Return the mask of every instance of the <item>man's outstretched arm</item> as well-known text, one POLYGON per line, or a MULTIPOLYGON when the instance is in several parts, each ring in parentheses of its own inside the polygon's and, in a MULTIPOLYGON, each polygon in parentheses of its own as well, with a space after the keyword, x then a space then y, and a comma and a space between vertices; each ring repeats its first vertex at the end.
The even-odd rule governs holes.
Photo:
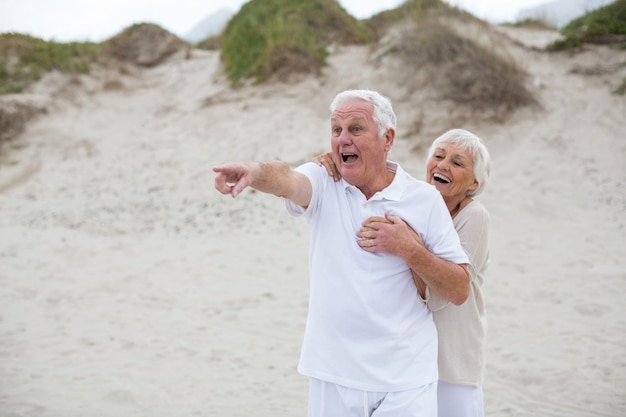
POLYGON ((217 174, 215 178, 215 187, 221 194, 230 194, 234 199, 248 186, 263 192, 288 199, 303 207, 308 207, 312 194, 312 188, 310 182, 306 176, 294 170, 282 161, 272 161, 270 162, 233 162, 216 166, 212 169, 217 174))

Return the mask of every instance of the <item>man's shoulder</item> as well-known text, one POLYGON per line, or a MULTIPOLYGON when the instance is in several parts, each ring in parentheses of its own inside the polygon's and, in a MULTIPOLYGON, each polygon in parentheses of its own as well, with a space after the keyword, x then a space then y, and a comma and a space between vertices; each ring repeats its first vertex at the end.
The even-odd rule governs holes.
POLYGON ((304 175, 310 179, 308 180, 312 183, 321 182, 328 179, 332 179, 332 177, 328 175, 324 167, 322 167, 312 162, 307 162, 298 166, 293 170, 304 175))
POLYGON ((403 168, 400 164, 391 161, 387 161, 387 168, 403 178, 407 181, 417 183, 423 186, 434 187, 426 182, 422 180, 416 178, 405 170, 403 168))
POLYGON ((412 191, 412 192, 421 193, 425 195, 429 195, 436 196, 441 194, 439 192, 434 185, 430 184, 423 180, 418 179, 409 174, 404 172, 405 177, 405 181, 406 187, 412 191))
POLYGON ((388 161, 386 166, 395 173, 394 181, 394 185, 398 191, 401 190, 401 200, 410 199, 419 199, 422 201, 434 198, 440 197, 439 191, 432 185, 422 180, 417 179, 406 171, 398 164, 394 162, 388 161))

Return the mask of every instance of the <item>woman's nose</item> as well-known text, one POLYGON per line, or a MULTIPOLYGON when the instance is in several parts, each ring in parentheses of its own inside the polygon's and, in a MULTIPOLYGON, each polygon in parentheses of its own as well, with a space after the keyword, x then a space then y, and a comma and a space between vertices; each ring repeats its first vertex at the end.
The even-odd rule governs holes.
POLYGON ((441 169, 447 169, 447 168, 449 164, 447 160, 446 159, 442 159, 437 162, 437 167, 441 169))

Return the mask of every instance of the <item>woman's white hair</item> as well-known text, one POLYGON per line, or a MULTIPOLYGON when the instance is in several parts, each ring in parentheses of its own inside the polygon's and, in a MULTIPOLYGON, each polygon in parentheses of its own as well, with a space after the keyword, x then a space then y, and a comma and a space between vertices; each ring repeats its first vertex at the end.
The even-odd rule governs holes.
POLYGON ((480 138, 474 134, 464 129, 451 129, 440 136, 432 143, 427 157, 430 158, 440 143, 451 143, 463 150, 469 149, 473 159, 474 165, 473 171, 475 180, 478 182, 477 188, 468 192, 467 195, 471 197, 479 195, 484 189, 488 183, 490 172, 490 155, 486 147, 480 138))
POLYGON ((378 128, 378 138, 382 137, 389 128, 396 129, 396 116, 393 110, 391 102, 388 98, 375 91, 361 89, 363 90, 346 90, 336 95, 330 106, 330 110, 331 114, 344 103, 353 100, 362 100, 373 104, 373 112, 372 116, 378 128))

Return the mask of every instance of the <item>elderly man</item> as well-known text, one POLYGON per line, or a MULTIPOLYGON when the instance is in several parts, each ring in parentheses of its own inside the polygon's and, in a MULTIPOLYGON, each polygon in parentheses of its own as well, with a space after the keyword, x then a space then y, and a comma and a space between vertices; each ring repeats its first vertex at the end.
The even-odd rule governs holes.
POLYGON ((448 279, 469 281, 466 265, 468 261, 440 193, 432 186, 411 177, 397 164, 386 160, 395 138, 396 118, 389 100, 376 92, 367 90, 349 90, 337 95, 331 105, 331 149, 342 179, 336 183, 318 164, 308 163, 294 169, 279 161, 229 163, 214 167, 216 190, 235 197, 247 187, 285 198, 288 212, 295 216, 303 216, 311 226, 310 253, 310 290, 309 311, 298 371, 310 378, 309 417, 354 416, 400 417, 437 416, 437 335, 431 313, 418 294, 407 259, 363 249, 371 244, 356 237, 363 222, 371 216, 393 215, 404 219, 420 236, 425 243, 410 254, 411 267, 424 281, 448 279))

